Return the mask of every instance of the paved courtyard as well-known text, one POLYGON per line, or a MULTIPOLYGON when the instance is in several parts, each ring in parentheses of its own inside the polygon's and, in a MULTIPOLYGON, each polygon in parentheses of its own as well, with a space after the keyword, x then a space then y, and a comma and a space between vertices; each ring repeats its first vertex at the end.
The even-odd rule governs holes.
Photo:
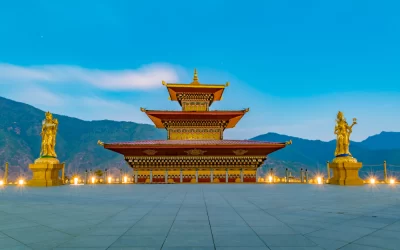
POLYGON ((253 250, 270 249, 277 250, 358 249, 362 250, 377 249, 400 249, 400 186, 394 187, 384 185, 356 187, 346 187, 323 185, 282 184, 278 185, 250 184, 175 184, 171 185, 127 185, 67 186, 51 188, 19 188, 15 186, 0 189, 0 249, 114 249, 142 249, 151 250, 156 249, 205 250, 212 249, 253 250))

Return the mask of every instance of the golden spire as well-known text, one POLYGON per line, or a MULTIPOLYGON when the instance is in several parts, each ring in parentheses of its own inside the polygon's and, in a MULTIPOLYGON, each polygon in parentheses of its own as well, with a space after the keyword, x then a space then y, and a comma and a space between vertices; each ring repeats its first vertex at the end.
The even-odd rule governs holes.
POLYGON ((195 67, 194 71, 193 82, 190 84, 200 84, 198 81, 198 77, 197 70, 195 67))
POLYGON ((194 72, 194 76, 193 81, 198 81, 198 77, 197 70, 195 67, 194 72))

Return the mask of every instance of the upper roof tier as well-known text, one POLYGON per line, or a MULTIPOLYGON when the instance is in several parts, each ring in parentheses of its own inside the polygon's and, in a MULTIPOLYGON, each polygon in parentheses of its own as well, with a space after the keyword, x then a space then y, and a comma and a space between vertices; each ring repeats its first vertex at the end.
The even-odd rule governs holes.
POLYGON ((197 121, 202 120, 207 121, 222 121, 226 122, 226 128, 233 128, 239 121, 243 116, 243 115, 249 111, 248 108, 243 110, 229 111, 206 111, 200 112, 202 111, 197 112, 183 111, 169 111, 151 110, 147 110, 141 107, 141 111, 146 113, 147 115, 153 122, 157 128, 165 128, 165 122, 172 121, 179 121, 177 120, 186 121, 197 121))
POLYGON ((167 83, 164 81, 162 81, 162 84, 167 87, 171 100, 181 102, 178 96, 180 94, 212 94, 213 98, 210 102, 210 106, 213 101, 221 101, 223 92, 226 87, 229 86, 229 82, 222 84, 203 84, 198 81, 197 71, 195 68, 194 73, 193 81, 189 84, 175 83, 167 83))

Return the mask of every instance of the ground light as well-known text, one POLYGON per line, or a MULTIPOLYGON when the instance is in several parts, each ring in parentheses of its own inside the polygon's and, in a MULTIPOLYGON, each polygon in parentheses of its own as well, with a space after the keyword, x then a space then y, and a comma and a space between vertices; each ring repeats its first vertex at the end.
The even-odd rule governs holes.
POLYGON ((4 185, 4 181, 2 180, 0 180, 0 186, 4 185))
POLYGON ((74 179, 74 185, 78 185, 78 178, 76 176, 74 179))
POLYGON ((391 178, 389 181, 389 183, 393 185, 394 183, 395 185, 395 181, 396 182, 394 178, 391 178))
POLYGON ((318 176, 317 179, 317 184, 322 184, 322 177, 318 176))
POLYGON ((111 177, 108 177, 108 183, 111 183, 112 179, 111 177))
POLYGON ((370 178, 370 184, 375 184, 375 180, 376 182, 375 178, 370 178))
POLYGON ((124 176, 124 183, 127 183, 127 176, 124 176))
POLYGON ((19 185, 24 185, 24 180, 22 179, 21 178, 18 182, 19 185))
POLYGON ((272 183, 273 179, 274 178, 270 175, 268 178, 269 182, 272 183))
POLYGON ((91 178, 92 184, 94 184, 96 180, 95 181, 95 177, 93 177, 91 178))

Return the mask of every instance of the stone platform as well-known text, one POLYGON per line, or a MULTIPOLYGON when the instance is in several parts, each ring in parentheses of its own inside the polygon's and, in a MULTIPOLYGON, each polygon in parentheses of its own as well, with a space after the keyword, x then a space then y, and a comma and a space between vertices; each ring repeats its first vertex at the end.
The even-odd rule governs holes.
POLYGON ((349 187, 326 185, 283 184, 277 185, 227 184, 223 185, 203 184, 195 185, 191 184, 161 185, 101 185, 61 186, 46 189, 10 186, 0 189, 0 249, 93 249, 138 249, 220 250, 253 250, 270 249, 274 250, 327 249, 398 249, 400 242, 400 186, 371 185, 349 187))

